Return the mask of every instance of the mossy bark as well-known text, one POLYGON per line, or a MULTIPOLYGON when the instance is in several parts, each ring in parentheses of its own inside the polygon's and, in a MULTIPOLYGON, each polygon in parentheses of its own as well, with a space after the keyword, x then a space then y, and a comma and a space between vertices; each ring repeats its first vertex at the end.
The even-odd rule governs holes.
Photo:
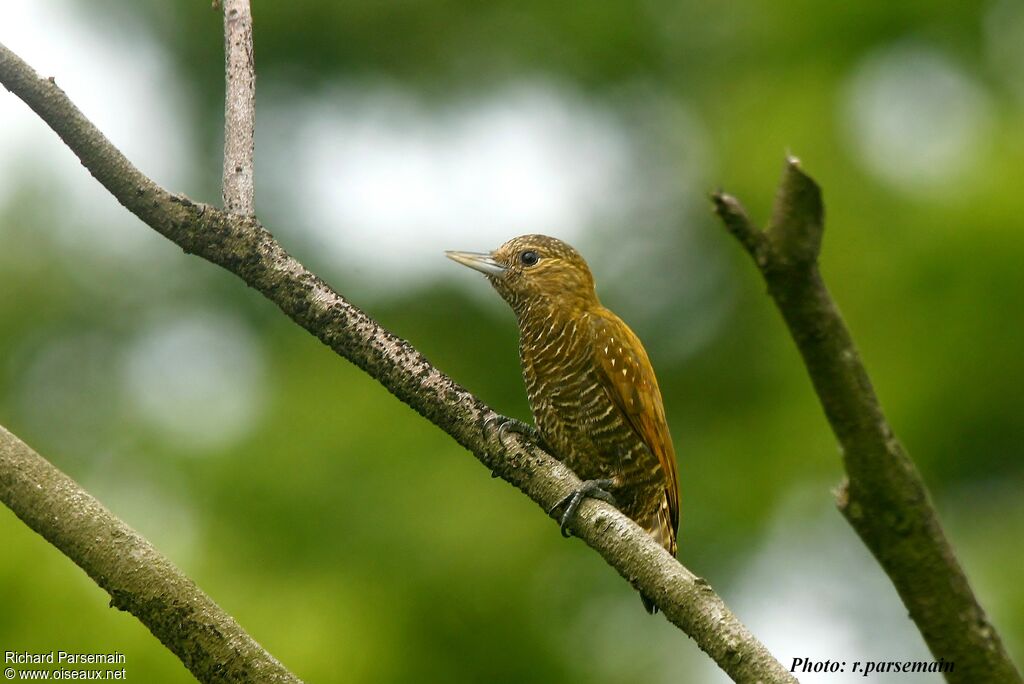
POLYGON ((202 590, 147 541, 68 477, 5 429, 0 426, 0 499, 24 522, 84 570, 111 597, 110 605, 136 616, 203 683, 235 683, 242 682, 295 683, 300 681, 251 637, 202 590))

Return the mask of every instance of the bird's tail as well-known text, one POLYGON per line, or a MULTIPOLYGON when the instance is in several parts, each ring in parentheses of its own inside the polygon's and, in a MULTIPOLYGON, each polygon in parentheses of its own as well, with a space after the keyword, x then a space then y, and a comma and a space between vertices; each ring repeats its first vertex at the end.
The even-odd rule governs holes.
MULTIPOLYGON (((659 507, 658 511, 642 522, 641 526, 674 557, 677 551, 676 530, 672 523, 667 505, 659 507)), ((642 603, 649 614, 654 614, 658 612, 658 608, 654 601, 645 595, 641 594, 642 603)))

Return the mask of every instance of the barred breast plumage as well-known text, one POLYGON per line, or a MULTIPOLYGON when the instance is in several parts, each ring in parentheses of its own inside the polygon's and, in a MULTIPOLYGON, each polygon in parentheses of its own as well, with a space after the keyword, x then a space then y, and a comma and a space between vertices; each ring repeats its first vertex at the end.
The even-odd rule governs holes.
MULTIPOLYGON (((579 253, 563 242, 543 235, 529 235, 512 239, 490 254, 448 252, 451 258, 487 274, 491 282, 516 313, 520 331, 520 354, 526 387, 535 423, 545 446, 585 481, 581 495, 607 489, 620 509, 656 538, 670 553, 675 554, 679 499, 675 455, 657 381, 643 345, 628 326, 598 301, 591 272, 579 253)), ((642 597, 649 612, 657 607, 646 597, 642 597)), ((565 514, 570 516, 579 500, 577 496, 565 514)))

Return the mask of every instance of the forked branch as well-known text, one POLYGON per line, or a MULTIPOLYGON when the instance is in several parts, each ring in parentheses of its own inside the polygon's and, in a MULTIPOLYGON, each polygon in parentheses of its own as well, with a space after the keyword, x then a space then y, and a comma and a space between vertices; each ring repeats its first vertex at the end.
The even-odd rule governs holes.
POLYGON ((800 352, 829 423, 840 444, 847 479, 836 496, 839 509, 887 573, 934 656, 955 664, 954 671, 945 675, 949 682, 968 684, 980 682, 1019 683, 1022 679, 978 602, 940 524, 923 479, 889 427, 852 338, 819 272, 818 257, 825 222, 820 189, 801 169, 797 159, 788 158, 770 222, 764 232, 753 225, 739 201, 719 191, 712 196, 717 215, 754 260, 800 352))
MULTIPOLYGON (((255 218, 233 214, 171 194, 143 175, 95 128, 53 82, 41 78, 9 50, 0 45, 0 82, 22 99, 61 137, 98 181, 131 212, 180 247, 230 271, 277 305, 283 312, 338 353, 368 373, 391 392, 472 452, 487 468, 523 491, 546 511, 580 485, 572 472, 537 446, 512 433, 502 444, 496 437, 502 417, 433 366, 407 342, 391 334, 296 261, 255 218)), ((665 616, 687 634, 737 682, 795 682, 794 678, 739 621, 707 583, 687 570, 630 519, 601 501, 586 500, 569 528, 604 557, 619 573, 658 604, 665 616)))

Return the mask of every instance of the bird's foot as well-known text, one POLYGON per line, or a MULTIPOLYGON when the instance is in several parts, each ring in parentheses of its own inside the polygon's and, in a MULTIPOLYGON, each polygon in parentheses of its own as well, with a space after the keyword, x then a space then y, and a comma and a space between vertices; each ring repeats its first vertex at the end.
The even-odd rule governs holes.
POLYGON ((566 526, 571 522, 583 500, 588 497, 601 500, 612 505, 616 505, 615 499, 606 489, 611 487, 615 482, 611 479, 584 480, 580 487, 566 496, 550 509, 549 513, 553 512, 564 505, 566 507, 560 522, 560 531, 563 537, 571 537, 566 526))
POLYGON ((540 434, 536 427, 525 422, 514 418, 496 415, 487 420, 490 422, 500 422, 497 431, 497 438, 499 443, 503 448, 507 448, 505 441, 506 435, 509 431, 520 434, 535 442, 540 442, 540 434))
MULTIPOLYGON (((532 441, 539 444, 541 443, 540 434, 536 427, 517 419, 494 414, 485 423, 490 423, 495 422, 499 423, 497 430, 497 439, 502 448, 507 448, 505 441, 506 433, 510 431, 523 435, 532 441)), ((500 477, 496 471, 491 473, 492 478, 500 477)))

